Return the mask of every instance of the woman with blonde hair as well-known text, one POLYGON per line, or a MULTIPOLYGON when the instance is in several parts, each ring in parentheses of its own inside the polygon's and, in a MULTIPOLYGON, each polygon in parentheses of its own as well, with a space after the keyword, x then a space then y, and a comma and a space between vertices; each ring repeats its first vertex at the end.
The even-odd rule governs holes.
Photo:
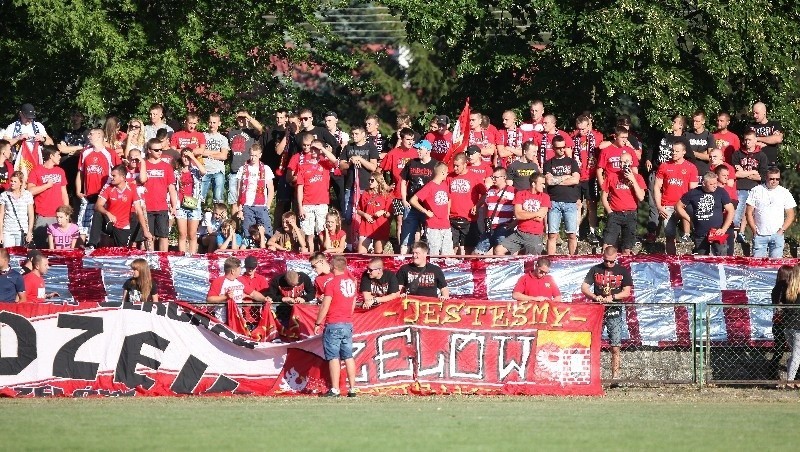
MULTIPOLYGON (((796 265, 793 269, 786 286, 786 294, 784 302, 787 307, 783 309, 783 317, 782 321, 784 328, 785 337, 791 353, 787 365, 787 381, 791 381, 795 380, 798 369, 800 366, 800 308, 800 276, 800 265, 796 265)), ((788 386, 798 388, 797 384, 792 383, 788 386)))
POLYGON ((153 280, 148 262, 142 258, 137 258, 131 262, 130 266, 132 275, 123 285, 123 296, 122 298, 124 303, 158 302, 158 287, 157 282, 153 280))
POLYGON ((11 189, 0 194, 0 244, 5 247, 26 246, 33 240, 34 216, 34 202, 33 195, 22 186, 25 179, 24 173, 15 170, 10 177, 11 189))
POLYGON ((138 149, 142 152, 145 148, 145 140, 144 125, 141 119, 137 118, 133 118, 128 122, 127 129, 127 135, 125 139, 124 150, 125 150, 124 154, 127 158, 131 149, 138 149))
POLYGON ((123 145, 126 139, 127 134, 121 130, 121 122, 119 118, 115 116, 108 116, 104 124, 103 128, 106 142, 108 147, 114 151, 120 159, 124 157, 123 150, 123 145))
POLYGON ((390 236, 390 218, 392 214, 390 191, 380 171, 372 172, 369 182, 369 189, 361 195, 355 214, 362 217, 359 227, 358 253, 367 253, 371 244, 375 254, 382 254, 384 247, 390 236))

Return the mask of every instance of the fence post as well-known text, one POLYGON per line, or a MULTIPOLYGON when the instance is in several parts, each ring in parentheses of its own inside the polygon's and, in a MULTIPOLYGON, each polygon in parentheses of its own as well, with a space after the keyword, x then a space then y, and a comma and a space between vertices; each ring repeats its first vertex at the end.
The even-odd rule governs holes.
POLYGON ((693 312, 694 326, 692 330, 695 335, 692 342, 693 346, 697 348, 697 349, 693 355, 696 359, 694 369, 696 373, 695 377, 699 388, 704 387, 704 372, 705 368, 704 364, 705 360, 704 353, 704 346, 703 341, 705 336, 704 331, 705 323, 704 325, 702 313, 705 305, 703 302, 700 305, 696 304, 692 304, 693 312))

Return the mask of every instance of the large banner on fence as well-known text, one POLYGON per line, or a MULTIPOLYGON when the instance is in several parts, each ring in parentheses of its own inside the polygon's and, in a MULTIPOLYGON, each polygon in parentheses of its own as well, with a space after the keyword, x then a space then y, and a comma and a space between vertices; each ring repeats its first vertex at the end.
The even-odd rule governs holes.
MULTIPOLYGON (((292 395, 320 393, 327 390, 327 363, 323 360, 321 336, 292 343, 260 343, 236 334, 201 311, 175 303, 111 306, 87 302, 77 305, 25 304, 4 304, 0 313, 0 395, 15 397, 30 396, 57 396, 74 397, 99 396, 252 394, 259 395, 292 395)), ((600 375, 600 333, 603 309, 600 305, 579 303, 495 303, 483 300, 436 300, 411 298, 393 301, 377 309, 356 313, 354 325, 354 351, 359 389, 366 394, 440 394, 444 393, 594 395, 602 394, 600 375)), ((317 305, 298 308, 296 316, 305 318, 316 315, 317 305)))
MULTIPOLYGON (((627 302, 631 304, 625 311, 624 346, 688 346, 691 342, 692 315, 687 306, 711 303, 721 305, 710 310, 707 333, 711 339, 722 343, 771 346, 773 309, 742 309, 735 305, 769 305, 777 268, 784 263, 794 264, 796 260, 678 256, 636 256, 619 258, 622 264, 630 269, 634 282, 633 296, 627 302)), ((99 249, 86 256, 81 252, 49 252, 51 267, 46 279, 48 290, 56 290, 66 298, 82 302, 121 301, 123 283, 130 277, 129 264, 136 257, 148 258, 158 282, 160 300, 194 303, 204 301, 210 280, 221 274, 224 259, 232 254, 240 258, 253 254, 261 261, 257 271, 269 279, 290 269, 305 272, 312 278, 316 276, 308 261, 307 256, 258 250, 193 256, 171 253, 144 254, 140 252, 117 249, 99 249)), ((488 300, 500 303, 510 300, 513 286, 536 258, 531 256, 513 257, 442 259, 434 261, 443 268, 452 297, 488 300)), ((601 260, 596 256, 556 256, 550 269, 567 301, 583 301, 579 286, 590 267, 601 260)), ((360 278, 371 256, 351 255, 348 259, 351 272, 360 278)), ((408 261, 407 257, 391 256, 384 259, 386 269, 395 270, 408 261)), ((12 249, 12 265, 18 266, 26 250, 12 249)))

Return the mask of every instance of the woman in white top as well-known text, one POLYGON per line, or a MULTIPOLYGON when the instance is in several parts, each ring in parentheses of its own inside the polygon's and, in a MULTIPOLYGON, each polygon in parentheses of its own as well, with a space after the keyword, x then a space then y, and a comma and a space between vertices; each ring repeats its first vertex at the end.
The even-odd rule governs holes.
POLYGON ((4 247, 25 246, 33 239, 34 211, 34 203, 32 193, 22 188, 23 172, 17 171, 12 174, 10 181, 11 189, 0 194, 0 242, 4 247))

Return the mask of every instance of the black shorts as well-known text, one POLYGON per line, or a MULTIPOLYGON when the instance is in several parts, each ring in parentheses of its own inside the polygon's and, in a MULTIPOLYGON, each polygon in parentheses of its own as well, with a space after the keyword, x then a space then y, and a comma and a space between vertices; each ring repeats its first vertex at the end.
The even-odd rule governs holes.
POLYGON ((450 218, 450 222, 452 237, 453 247, 458 247, 466 245, 471 223, 467 218, 459 217, 450 218))
POLYGON ((157 238, 167 238, 169 234, 169 219, 167 211, 149 211, 147 214, 147 218, 149 230, 152 235, 157 238))
POLYGON ((129 244, 131 229, 122 229, 111 226, 110 234, 109 234, 112 238, 115 246, 120 247, 127 247, 129 244))
POLYGON ((637 211, 615 212, 609 213, 603 237, 604 244, 617 246, 619 242, 619 249, 624 250, 628 250, 632 249, 636 241, 637 215, 637 211))
POLYGON ((598 182, 596 178, 592 178, 585 181, 580 182, 580 192, 581 199, 585 200, 594 201, 599 201, 600 197, 600 191, 598 182))
POLYGON ((139 219, 137 213, 130 213, 130 231, 132 235, 131 242, 139 243, 144 241, 143 229, 139 223, 139 219))

